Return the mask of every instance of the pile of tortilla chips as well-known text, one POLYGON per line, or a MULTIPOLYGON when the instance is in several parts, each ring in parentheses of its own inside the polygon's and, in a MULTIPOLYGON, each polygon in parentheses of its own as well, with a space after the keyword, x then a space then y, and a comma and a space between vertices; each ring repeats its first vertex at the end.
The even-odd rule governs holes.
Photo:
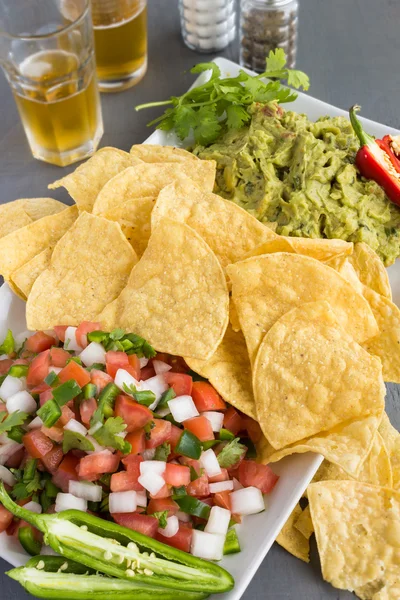
POLYGON ((259 422, 263 434, 257 445, 258 459, 271 464, 292 453, 316 452, 325 459, 305 494, 304 505, 297 505, 277 541, 294 555, 308 562, 310 537, 315 530, 324 578, 339 588, 355 590, 361 599, 379 600, 400 598, 400 435, 385 416, 385 380, 400 383, 400 311, 392 302, 387 272, 376 254, 365 243, 281 237, 235 204, 212 193, 216 163, 200 160, 182 149, 145 145, 132 147, 130 154, 113 148, 104 148, 70 174, 49 187, 65 186, 76 205, 58 212, 54 201, 20 200, 5 206, 9 225, 0 230, 0 272, 21 297, 27 299, 27 320, 29 329, 47 329, 57 324, 77 325, 83 320, 98 320, 106 331, 119 327, 145 337, 158 351, 183 356, 190 368, 209 380, 227 402, 259 422))

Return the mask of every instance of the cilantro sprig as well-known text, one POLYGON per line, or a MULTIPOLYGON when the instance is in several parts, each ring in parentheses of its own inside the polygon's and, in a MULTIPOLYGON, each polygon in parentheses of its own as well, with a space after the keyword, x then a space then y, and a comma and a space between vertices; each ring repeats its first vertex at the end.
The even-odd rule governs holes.
POLYGON ((124 432, 127 426, 121 417, 110 417, 105 421, 104 425, 95 432, 93 434, 94 439, 101 445, 107 447, 111 447, 121 451, 125 454, 128 454, 132 448, 130 443, 124 440, 124 438, 117 435, 119 433, 124 432))
POLYGON ((219 465, 223 468, 231 468, 239 461, 242 456, 247 450, 246 446, 240 443, 240 438, 235 438, 226 445, 219 454, 217 458, 218 458, 219 465))
POLYGON ((26 464, 23 470, 12 469, 13 474, 17 480, 17 482, 12 489, 11 494, 16 501, 28 498, 33 494, 43 489, 45 483, 41 478, 39 471, 37 469, 37 459, 29 459, 26 464))
POLYGON ((2 344, 0 346, 0 355, 6 354, 8 355, 12 354, 15 350, 15 341, 11 330, 9 328, 2 344))
POLYGON ((273 101, 281 103, 294 101, 298 94, 291 89, 281 85, 281 80, 286 80, 289 85, 296 89, 302 88, 306 91, 309 87, 309 77, 301 71, 286 68, 286 56, 283 48, 278 48, 266 57, 266 71, 254 77, 241 70, 237 77, 222 78, 220 69, 214 62, 200 63, 190 70, 195 74, 211 70, 211 76, 207 82, 190 90, 179 97, 172 96, 169 100, 143 104, 135 107, 137 111, 147 108, 171 105, 161 116, 147 124, 166 131, 174 129, 181 140, 187 138, 192 130, 196 144, 209 145, 217 139, 224 129, 238 129, 250 121, 251 116, 247 109, 254 102, 267 103, 273 101))
POLYGON ((9 432, 15 427, 21 426, 25 421, 28 417, 28 414, 22 411, 15 411, 15 412, 8 414, 1 420, 0 425, 0 434, 9 432))

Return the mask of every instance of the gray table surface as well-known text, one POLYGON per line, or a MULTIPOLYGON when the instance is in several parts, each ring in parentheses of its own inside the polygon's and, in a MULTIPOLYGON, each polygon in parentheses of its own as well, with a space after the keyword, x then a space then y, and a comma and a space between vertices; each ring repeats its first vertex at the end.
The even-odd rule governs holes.
MULTIPOLYGON (((309 74, 312 84, 310 92, 313 96, 342 108, 347 108, 356 102, 362 103, 364 116, 400 129, 400 115, 398 97, 400 78, 398 66, 400 9, 399 0, 301 0, 298 66, 309 74)), ((150 133, 145 124, 153 117, 153 113, 134 113, 133 106, 142 102, 165 99, 171 95, 183 93, 194 79, 187 70, 195 63, 209 58, 188 50, 181 41, 177 5, 177 0, 149 0, 149 67, 146 77, 137 87, 119 94, 102 96, 105 132, 101 145, 114 146, 128 150, 132 144, 142 142, 150 133)), ((0 83, 0 203, 18 198, 48 195, 47 184, 68 171, 33 160, 28 148, 13 99, 6 82, 3 77, 0 83)), ((349 593, 337 590, 322 581, 317 555, 314 546, 311 564, 307 565, 289 555, 275 543, 243 597, 244 600, 255 600, 267 598, 274 600, 346 600, 355 597, 349 593)), ((8 565, 0 559, 0 598, 6 600, 22 600, 29 597, 18 585, 3 574, 8 565)), ((394 385, 388 386, 387 409, 394 425, 400 430, 399 388, 394 385)), ((236 61, 238 56, 236 44, 221 54, 236 61)), ((58 199, 69 201, 61 189, 50 194, 58 199)))

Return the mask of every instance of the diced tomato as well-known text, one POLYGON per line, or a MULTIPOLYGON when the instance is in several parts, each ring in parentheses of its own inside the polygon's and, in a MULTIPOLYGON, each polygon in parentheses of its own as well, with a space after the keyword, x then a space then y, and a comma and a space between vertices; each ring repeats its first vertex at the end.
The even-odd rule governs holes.
POLYGON ((177 487, 184 485, 185 486, 190 484, 190 468, 187 466, 168 463, 167 462, 165 471, 163 476, 167 484, 177 487))
POLYGON ((204 381, 197 381, 193 383, 192 392, 192 397, 198 411, 200 412, 218 410, 226 410, 226 405, 225 403, 212 385, 204 381))
POLYGON ((250 438, 254 444, 260 441, 263 435, 261 428, 258 422, 251 418, 243 415, 242 419, 242 423, 243 427, 247 432, 250 438))
POLYGON ((50 390, 51 390, 51 387, 43 381, 43 382, 37 385, 30 390, 30 393, 33 394, 40 394, 45 391, 50 390))
POLYGON ((224 416, 223 426, 230 431, 235 435, 243 428, 242 419, 240 415, 233 407, 229 407, 224 416))
POLYGON ((163 499, 171 496, 172 494, 170 487, 166 484, 164 484, 164 486, 156 493, 158 494, 150 494, 151 499, 163 499))
POLYGON ((53 447, 53 443, 47 436, 43 434, 41 430, 37 429, 27 433, 23 437, 23 443, 27 451, 32 458, 43 458, 53 447))
POLYGON ((231 511, 230 491, 223 491, 221 492, 215 493, 213 496, 214 504, 221 507, 231 511))
POLYGON ((131 454, 130 454, 122 458, 122 462, 128 471, 136 474, 137 478, 140 476, 140 465, 144 460, 142 456, 131 454))
POLYGON ((168 538, 157 532, 155 536, 157 540, 177 549, 181 550, 188 553, 190 550, 193 531, 189 524, 180 524, 178 532, 173 536, 168 538))
POLYGON ((96 385, 98 392, 102 391, 107 384, 113 381, 113 379, 106 373, 100 370, 94 369, 90 372, 91 383, 95 385, 96 385))
POLYGON ((106 370, 109 375, 114 379, 118 370, 121 369, 127 370, 130 365, 129 364, 128 356, 125 352, 119 351, 108 351, 106 354, 106 370))
POLYGON ((14 363, 13 359, 3 359, 1 360, 0 361, 0 376, 7 374, 9 370, 14 363))
POLYGON ((162 419, 156 419, 153 421, 154 427, 150 431, 150 439, 146 439, 146 449, 150 449, 155 448, 160 445, 169 440, 171 433, 171 423, 162 419))
POLYGON ((165 361, 172 366, 172 371, 176 373, 187 373, 189 369, 186 363, 182 357, 176 356, 170 356, 170 357, 169 361, 165 361))
POLYGON ((61 409, 62 413, 61 417, 58 420, 55 425, 57 426, 64 427, 71 419, 75 418, 75 414, 68 405, 64 405, 61 409))
POLYGON ((114 413, 115 411, 115 416, 120 416, 127 425, 127 432, 131 432, 135 430, 143 428, 148 423, 152 420, 152 413, 146 406, 142 405, 125 395, 120 394, 116 399, 114 413))
POLYGON ((79 408, 80 412, 80 417, 83 424, 90 427, 90 421, 92 417, 98 406, 97 402, 95 398, 91 398, 86 400, 82 401, 79 408))
POLYGON ((118 469, 120 458, 118 455, 110 453, 99 453, 97 454, 87 455, 80 460, 78 474, 80 478, 89 479, 96 479, 100 475, 106 473, 113 473, 118 469))
POLYGON ((60 464, 63 459, 63 452, 61 446, 56 446, 41 459, 46 469, 52 474, 56 473, 58 468, 60 464))
POLYGON ((268 465, 264 465, 257 463, 253 460, 243 460, 239 467, 238 474, 240 483, 245 487, 254 486, 261 490, 261 492, 265 494, 270 493, 276 484, 279 478, 268 465))
POLYGON ((53 328, 59 340, 63 343, 65 342, 65 333, 68 326, 54 326, 53 328))
POLYGON ((193 382, 192 377, 184 373, 178 373, 171 371, 167 371, 169 372, 164 373, 164 377, 167 384, 172 387, 174 391, 177 396, 187 395, 191 395, 193 382))
POLYGON ((26 340, 25 345, 25 349, 31 352, 35 353, 39 353, 49 349, 56 344, 56 339, 42 331, 38 331, 26 340))
POLYGON ((6 509, 0 504, 0 533, 4 532, 11 524, 13 520, 13 515, 11 512, 6 509))
POLYGON ((130 354, 132 355, 128 355, 128 359, 130 368, 129 372, 135 379, 140 380, 141 378, 141 374, 140 361, 137 355, 135 354, 130 354))
POLYGON ((156 374, 154 368, 150 365, 141 369, 140 376, 140 380, 145 380, 150 379, 150 378, 155 376, 156 374))
POLYGON ((60 383, 63 383, 72 379, 76 381, 76 382, 81 388, 91 381, 90 373, 81 366, 74 361, 71 361, 61 370, 58 376, 60 383))
POLYGON ((50 361, 51 365, 58 368, 62 368, 66 366, 67 361, 72 357, 67 351, 61 348, 54 347, 50 349, 50 361))
POLYGON ((45 350, 45 351, 37 355, 33 360, 29 367, 27 375, 27 382, 28 386, 33 387, 43 383, 43 381, 48 374, 49 370, 50 362, 50 350, 45 350))
POLYGON ((214 435, 210 421, 204 416, 198 416, 187 420, 183 422, 184 427, 192 433, 201 441, 206 441, 214 439, 214 435))
POLYGON ((63 428, 55 425, 50 428, 48 428, 44 426, 41 428, 42 433, 52 440, 58 443, 62 442, 64 434, 63 428))
POLYGON ((112 515, 116 523, 120 525, 143 534, 150 537, 155 537, 158 527, 158 518, 135 512, 131 513, 116 513, 112 515))
POLYGON ((52 389, 49 386, 48 389, 47 389, 39 394, 39 402, 40 406, 43 406, 48 400, 52 399, 53 395, 52 389))
POLYGON ((145 433, 143 429, 142 430, 138 430, 127 434, 125 441, 131 444, 132 448, 131 450, 131 454, 139 454, 143 452, 146 448, 145 439, 145 433))
POLYGON ((5 463, 6 468, 19 468, 20 465, 24 458, 25 454, 25 450, 26 449, 22 448, 16 452, 9 457, 5 463))
POLYGON ((0 413, 3 412, 7 412, 7 408, 5 403, 1 402, 0 403, 0 413))
POLYGON ((101 324, 97 322, 93 322, 83 321, 77 328, 75 335, 77 343, 83 348, 86 348, 88 344, 87 334, 93 331, 101 330, 101 324))
POLYGON ((132 471, 119 471, 121 472, 115 473, 111 476, 110 487, 112 492, 132 491, 141 491, 144 489, 138 481, 138 477, 141 474, 136 474, 132 471))
POLYGON ((64 456, 64 457, 52 479, 53 483, 58 487, 64 492, 69 492, 69 480, 78 480, 78 476, 77 469, 81 460, 75 456, 70 452, 64 456))
POLYGON ((183 430, 178 427, 175 425, 171 424, 171 430, 170 437, 169 441, 171 446, 172 451, 175 451, 175 448, 182 434, 183 430))
POLYGON ((203 474, 195 480, 190 483, 187 487, 187 494, 196 497, 200 497, 209 496, 210 492, 208 479, 206 474, 203 474))
POLYGON ((229 480, 229 474, 226 468, 221 468, 221 472, 220 474, 207 478, 209 479, 209 483, 213 483, 225 481, 229 480))
POLYGON ((179 510, 179 507, 177 503, 169 497, 162 498, 156 499, 157 498, 152 498, 149 503, 147 509, 148 514, 152 514, 156 512, 162 512, 166 510, 168 511, 168 517, 176 515, 179 510))
POLYGON ((183 464, 189 467, 189 468, 192 467, 199 476, 201 473, 201 468, 199 460, 193 459, 186 457, 183 456, 179 458, 179 461, 183 464))
POLYGON ((165 353, 157 352, 157 353, 154 359, 151 360, 155 360, 163 362, 169 365, 170 365, 170 361, 171 357, 169 354, 165 353))

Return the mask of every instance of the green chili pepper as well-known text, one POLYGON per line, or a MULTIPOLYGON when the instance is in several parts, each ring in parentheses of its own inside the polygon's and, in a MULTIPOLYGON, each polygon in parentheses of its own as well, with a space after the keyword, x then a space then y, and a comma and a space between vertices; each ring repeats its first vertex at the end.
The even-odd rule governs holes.
POLYGON ((175 449, 175 453, 194 459, 199 459, 202 451, 202 445, 199 439, 193 434, 189 430, 184 430, 181 435, 175 449))
POLYGON ((225 592, 233 588, 234 581, 231 575, 218 565, 198 558, 166 545, 144 535, 80 511, 70 510, 54 514, 40 514, 33 513, 17 505, 9 496, 2 482, 0 488, 0 502, 17 517, 23 519, 44 533, 45 543, 51 546, 55 552, 108 575, 140 583, 174 589, 207 593, 225 592))
POLYGON ((99 422, 103 423, 104 419, 107 418, 112 417, 114 413, 113 409, 116 398, 121 392, 120 390, 114 383, 110 382, 104 388, 101 392, 98 401, 98 406, 95 412, 92 417, 90 422, 91 426, 99 422))
POLYGON ((170 388, 164 392, 161 396, 160 400, 157 405, 157 409, 166 408, 168 407, 168 402, 176 397, 176 394, 172 387, 170 388))
POLYGON ((181 497, 174 497, 175 502, 179 505, 181 511, 191 515, 206 519, 209 517, 211 509, 209 505, 189 495, 186 495, 181 497))
POLYGON ((87 338, 89 342, 96 342, 101 344, 104 340, 108 340, 109 336, 110 335, 106 332, 100 330, 97 330, 90 332, 87 334, 87 338))
POLYGON ((53 426, 58 420, 62 416, 62 411, 57 403, 54 399, 50 399, 42 405, 40 409, 37 411, 37 415, 41 418, 45 426, 49 428, 53 426))
POLYGON ((9 371, 8 374, 9 375, 16 378, 26 377, 28 370, 28 365, 21 364, 17 364, 12 366, 9 371))
POLYGON ((55 400, 59 407, 63 406, 76 397, 81 393, 81 387, 77 384, 75 380, 71 379, 60 385, 54 389, 52 393, 55 400))
POLYGON ((21 545, 25 551, 29 554, 33 556, 40 554, 42 546, 41 542, 35 538, 33 528, 29 525, 18 528, 18 538, 21 545))
POLYGON ((59 557, 37 556, 28 561, 24 567, 17 568, 7 572, 8 576, 17 581, 30 593, 40 598, 72 600, 108 600, 112 597, 121 600, 153 600, 157 596, 162 600, 201 600, 207 597, 207 594, 199 592, 190 592, 168 589, 152 585, 147 585, 139 582, 105 577, 88 568, 73 561, 59 557))
POLYGON ((235 529, 233 528, 227 532, 224 546, 223 551, 224 555, 237 553, 241 551, 239 540, 235 529))
POLYGON ((236 437, 235 436, 232 432, 227 429, 221 428, 221 430, 219 432, 219 439, 222 441, 230 441, 234 439, 236 437))
POLYGON ((47 385, 52 386, 54 385, 52 384, 57 384, 59 381, 58 375, 53 371, 51 372, 50 372, 44 380, 47 385))
POLYGON ((83 396, 84 399, 89 399, 96 396, 97 392, 97 388, 95 384, 89 383, 82 388, 83 396))

